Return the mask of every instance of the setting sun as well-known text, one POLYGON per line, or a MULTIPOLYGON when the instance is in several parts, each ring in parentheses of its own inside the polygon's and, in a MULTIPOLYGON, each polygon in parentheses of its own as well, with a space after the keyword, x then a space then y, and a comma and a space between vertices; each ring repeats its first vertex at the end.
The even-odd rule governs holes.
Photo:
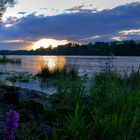
POLYGON ((47 48, 51 45, 53 48, 58 46, 59 45, 63 45, 68 43, 68 41, 66 40, 62 40, 48 39, 42 39, 34 43, 34 45, 33 49, 37 49, 41 47, 47 48))

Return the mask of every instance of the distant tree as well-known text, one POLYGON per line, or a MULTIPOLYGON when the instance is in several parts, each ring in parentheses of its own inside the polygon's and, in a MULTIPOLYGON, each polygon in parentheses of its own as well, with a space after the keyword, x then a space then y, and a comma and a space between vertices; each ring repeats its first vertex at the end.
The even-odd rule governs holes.
POLYGON ((13 4, 15 4, 17 0, 0 0, 0 20, 2 16, 5 11, 6 11, 7 7, 11 7, 15 5, 13 4))
POLYGON ((35 50, 27 51, 29 50, 18 50, 14 51, 6 50, 0 50, 0 55, 88 55, 111 56, 140 56, 140 42, 136 42, 132 40, 128 41, 123 41, 117 42, 119 41, 109 42, 97 42, 94 44, 91 43, 87 44, 75 44, 71 43, 63 45, 58 45, 57 47, 53 48, 51 45, 47 48, 41 47, 35 50))
POLYGON ((50 44, 48 48, 51 49, 54 47, 51 45, 50 44))

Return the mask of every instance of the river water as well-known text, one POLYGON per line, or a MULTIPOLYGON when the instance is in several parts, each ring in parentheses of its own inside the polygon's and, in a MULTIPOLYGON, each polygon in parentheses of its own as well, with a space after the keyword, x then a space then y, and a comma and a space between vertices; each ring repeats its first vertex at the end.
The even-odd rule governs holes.
POLYGON ((3 71, 10 71, 25 72, 29 72, 34 74, 40 71, 42 67, 46 66, 46 65, 51 69, 53 70, 54 69, 57 67, 62 68, 66 65, 69 66, 76 67, 80 75, 87 73, 88 75, 92 75, 100 72, 108 67, 108 65, 112 67, 118 71, 118 72, 122 72, 125 71, 129 72, 132 70, 132 66, 136 71, 139 67, 140 63, 140 57, 121 57, 117 56, 113 57, 101 56, 6 56, 9 58, 14 58, 12 59, 20 58, 22 62, 21 64, 5 64, 7 65, 0 64, 0 70, 3 71))

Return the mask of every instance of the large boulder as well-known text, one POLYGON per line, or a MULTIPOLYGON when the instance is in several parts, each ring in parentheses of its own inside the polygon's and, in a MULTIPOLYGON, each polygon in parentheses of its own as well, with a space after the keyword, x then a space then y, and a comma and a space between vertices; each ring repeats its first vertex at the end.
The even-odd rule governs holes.
POLYGON ((32 99, 41 99, 44 97, 42 96, 46 94, 44 93, 39 91, 27 89, 13 86, 6 85, 2 85, 0 89, 0 101, 4 103, 13 104, 23 104, 28 101, 32 99))
POLYGON ((0 102, 2 102, 5 95, 6 95, 7 91, 5 89, 1 89, 0 87, 0 102))
POLYGON ((19 89, 17 87, 2 85, 4 86, 0 86, 2 87, 0 88, 5 90, 5 92, 2 98, 1 99, 3 103, 14 104, 18 104, 19 103, 18 98, 19 95, 15 92, 19 89))
POLYGON ((22 104, 32 99, 37 99, 35 98, 40 99, 41 99, 43 95, 44 94, 46 94, 39 91, 27 89, 21 89, 15 92, 19 95, 18 98, 19 103, 22 104))

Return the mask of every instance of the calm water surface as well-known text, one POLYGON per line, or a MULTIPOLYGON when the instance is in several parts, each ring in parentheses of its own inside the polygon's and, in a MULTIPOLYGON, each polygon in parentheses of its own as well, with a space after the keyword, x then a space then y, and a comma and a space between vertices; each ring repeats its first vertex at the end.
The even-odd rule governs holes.
MULTIPOLYGON (((35 73, 39 72, 42 67, 46 65, 51 69, 53 69, 57 67, 62 68, 66 65, 68 65, 76 67, 78 70, 80 75, 86 73, 90 75, 100 72, 100 71, 105 69, 107 64, 109 63, 120 72, 126 71, 129 72, 132 70, 132 67, 137 70, 140 64, 140 57, 115 57, 112 59, 108 59, 108 57, 104 56, 6 56, 9 58, 21 58, 22 62, 21 65, 14 64, 5 64, 7 65, 0 64, 0 70, 3 71, 19 71, 26 72, 35 73)), ((2 57, 1 55, 0 57, 2 57)))

